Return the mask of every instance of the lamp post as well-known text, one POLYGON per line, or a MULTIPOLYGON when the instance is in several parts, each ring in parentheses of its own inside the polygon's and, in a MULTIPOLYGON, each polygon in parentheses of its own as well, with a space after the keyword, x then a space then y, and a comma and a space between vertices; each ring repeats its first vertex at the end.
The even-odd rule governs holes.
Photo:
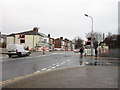
POLYGON ((86 14, 83 14, 87 17, 90 17, 91 19, 91 24, 92 22, 91 29, 91 56, 93 56, 93 18, 90 16, 86 14))

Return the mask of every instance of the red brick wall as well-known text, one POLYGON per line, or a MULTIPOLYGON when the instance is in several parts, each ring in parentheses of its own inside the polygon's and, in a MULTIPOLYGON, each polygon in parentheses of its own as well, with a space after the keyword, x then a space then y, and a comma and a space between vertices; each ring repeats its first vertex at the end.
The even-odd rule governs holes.
POLYGON ((54 48, 61 48, 61 40, 59 39, 55 39, 54 44, 54 48))

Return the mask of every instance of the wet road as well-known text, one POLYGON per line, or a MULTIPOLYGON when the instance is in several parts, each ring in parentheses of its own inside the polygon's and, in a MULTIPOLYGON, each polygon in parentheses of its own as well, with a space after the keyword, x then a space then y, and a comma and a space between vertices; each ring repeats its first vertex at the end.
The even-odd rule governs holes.
POLYGON ((72 67, 85 66, 99 66, 97 65, 102 66, 116 66, 118 65, 118 61, 116 60, 99 60, 101 59, 95 60, 94 58, 86 57, 80 58, 78 53, 70 52, 54 52, 44 55, 40 55, 38 54, 32 55, 28 57, 16 58, 5 58, 2 62, 2 78, 3 82, 5 80, 11 79, 17 77, 23 76, 34 73, 35 72, 41 72, 48 71, 60 68, 72 67))

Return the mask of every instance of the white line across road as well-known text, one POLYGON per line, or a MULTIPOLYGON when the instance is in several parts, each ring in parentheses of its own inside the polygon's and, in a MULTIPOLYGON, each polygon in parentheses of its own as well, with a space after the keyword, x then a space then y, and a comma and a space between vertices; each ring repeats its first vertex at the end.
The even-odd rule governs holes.
MULTIPOLYGON (((35 58, 47 56, 51 56, 49 55, 38 55, 40 56, 36 56, 32 57, 32 56, 21 58, 17 58, 18 59, 24 59, 35 58)), ((4 62, 5 61, 16 60, 16 58, 15 59, 12 59, 8 57, 6 58, 0 58, 0 61, 4 62), (3 60, 4 59, 6 60, 3 60)), ((65 54, 63 53, 53 53, 50 55, 57 54, 65 54)))
POLYGON ((57 67, 52 67, 53 69, 57 67))
MULTIPOLYGON (((0 82, 0 85, 10 83, 24 78, 33 76, 34 75, 38 73, 43 73, 41 72, 54 70, 57 69, 55 68, 61 65, 66 63, 67 62, 62 62, 60 63, 52 64, 52 65, 46 68, 42 68, 41 71, 37 71, 31 74, 26 75, 24 76, 16 77, 12 79, 7 80, 0 82)), ((66 60, 69 61, 71 60, 66 60)), ((23 59, 22 57, 21 59, 23 59)), ((64 66, 63 68, 65 68, 64 66)))
POLYGON ((51 69, 47 69, 47 71, 53 70, 51 69))
POLYGON ((64 61, 63 64, 65 63, 64 61))
POLYGON ((41 71, 35 71, 37 72, 33 72, 35 73, 39 73, 41 71))
POLYGON ((44 69, 40 69, 43 71, 47 69, 48 68, 42 68, 44 69))
POLYGON ((61 66, 63 63, 60 63, 61 66))
POLYGON ((8 60, 1 60, 2 62, 7 61, 13 61, 17 59, 10 59, 8 60))
POLYGON ((34 58, 32 57, 25 57, 28 58, 34 58))
MULTIPOLYGON (((60 63, 52 64, 52 65, 45 68, 42 68, 41 71, 49 71, 58 67, 61 65, 65 64, 67 62, 62 62, 60 63)), ((69 60, 68 60, 66 61, 71 61, 69 60)))
POLYGON ((49 68, 53 67, 51 66, 47 67, 49 68))
MULTIPOLYGON (((4 60, 5 59, 0 59, 0 61, 4 62, 5 61, 12 61, 17 60, 28 59, 32 58, 43 57, 43 56, 37 56, 33 57, 28 57, 20 58, 10 59, 12 58, 7 58, 4 60)), ((43 55, 45 56, 49 56, 47 55, 43 55)))
POLYGON ((57 67, 61 65, 56 65, 57 67))
POLYGON ((69 62, 71 60, 66 60, 69 62))

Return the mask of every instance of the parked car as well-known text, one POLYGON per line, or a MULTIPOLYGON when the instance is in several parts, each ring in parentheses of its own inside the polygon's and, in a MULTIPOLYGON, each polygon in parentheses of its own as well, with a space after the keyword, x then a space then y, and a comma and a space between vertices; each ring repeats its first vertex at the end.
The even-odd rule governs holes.
POLYGON ((12 55, 18 55, 19 57, 24 56, 29 56, 30 55, 30 51, 29 50, 25 50, 23 45, 17 44, 9 44, 7 47, 7 49, 8 53, 7 53, 10 58, 12 55))
POLYGON ((75 53, 79 53, 79 49, 75 49, 74 51, 75 53))

